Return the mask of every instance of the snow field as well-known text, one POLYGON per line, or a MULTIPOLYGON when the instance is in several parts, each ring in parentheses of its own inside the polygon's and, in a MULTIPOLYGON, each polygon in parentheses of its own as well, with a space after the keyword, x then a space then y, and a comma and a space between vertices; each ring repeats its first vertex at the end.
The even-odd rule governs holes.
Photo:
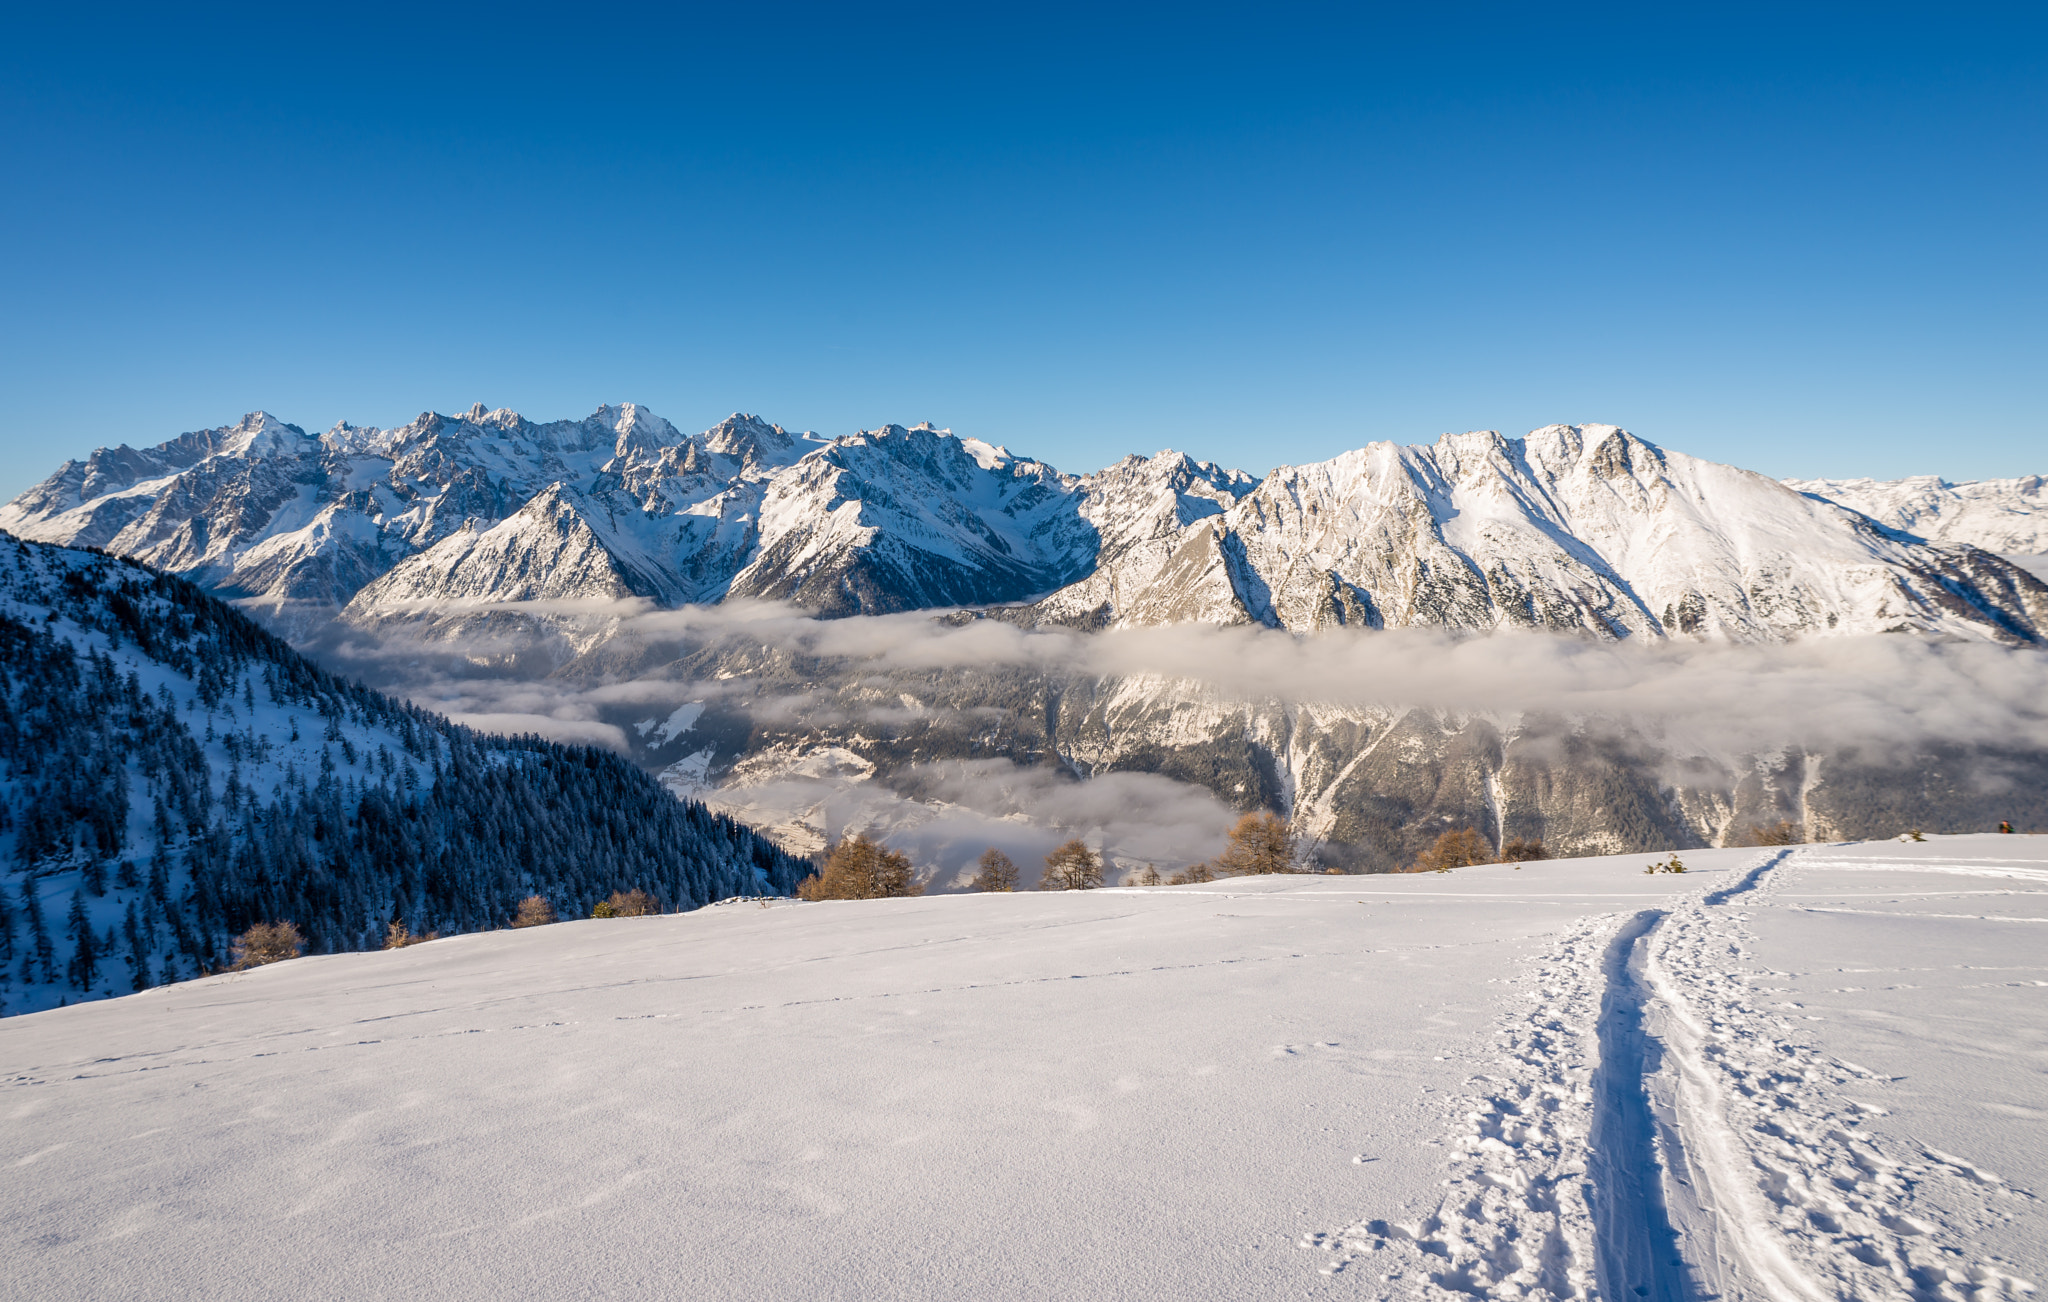
POLYGON ((2043 1069, 2048 1060, 2048 966, 2028 924, 2048 923, 2048 850, 2031 837, 1941 837, 1928 842, 1744 852, 1753 862, 1660 908, 1588 918, 1565 933, 1524 979, 1534 1010, 1502 1018, 1493 1066, 1450 1111, 1451 1178, 1434 1213, 1417 1219, 1375 1218, 1301 1238, 1302 1246, 1326 1251, 1325 1273, 1371 1273, 1384 1296, 1687 1299, 2000 1299, 2030 1296, 2048 1253, 2048 1222, 2031 1192, 1922 1138, 1930 1127, 1972 1153, 2031 1154, 2029 1185, 2048 1173, 2041 1158, 2043 1069), (1834 973, 1800 973, 1824 918, 1831 950, 1861 965, 1910 954, 1937 965, 1912 969, 1948 978, 1916 1016, 1898 1006, 1899 987, 1828 986, 1845 1006, 1827 1016, 1775 997, 1834 973), (1945 1037, 1939 1028, 1961 989, 2003 996, 2001 1004, 1945 1037), (1956 897, 1982 895, 1957 877, 2025 885, 1993 892, 2004 909, 1975 915, 1946 912, 1956 897), (1852 1062, 1835 1024, 1883 1027, 1885 1044, 1859 1039, 1852 1062), (1893 1124, 1900 1094, 1919 1101, 1912 1129, 1893 1124), (1891 907, 1845 908, 1845 896, 1891 907), (1953 979, 1989 968, 1990 982, 1953 979), (1904 1082, 1939 1078, 1933 1091, 1904 1082))
POLYGON ((2048 1256, 2040 1183, 2048 853, 2032 837, 1690 854, 1688 874, 1644 876, 1647 854, 1411 877, 1238 879, 1197 887, 813 904, 733 902, 686 914, 463 936, 393 952, 326 956, 0 1022, 0 1240, 21 1296, 894 1298, 1639 1297, 1992 1299, 2026 1296, 2048 1256))

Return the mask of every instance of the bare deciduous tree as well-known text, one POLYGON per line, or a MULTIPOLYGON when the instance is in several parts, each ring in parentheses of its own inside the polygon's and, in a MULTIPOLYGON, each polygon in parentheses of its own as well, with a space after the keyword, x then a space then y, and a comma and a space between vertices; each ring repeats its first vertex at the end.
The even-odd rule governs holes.
POLYGON ((299 957, 304 943, 304 938, 293 923, 287 921, 276 923, 257 923, 233 940, 233 970, 241 970, 299 957))
POLYGON ((1415 872, 1433 871, 1446 872, 1456 868, 1494 862, 1492 848, 1485 838, 1472 828, 1462 828, 1442 833, 1428 849, 1424 851, 1410 871, 1415 872))
POLYGON ((1081 840, 1075 839, 1063 844, 1046 857, 1046 869, 1040 884, 1041 890, 1071 890, 1096 888, 1104 884, 1100 858, 1081 840))
POLYGON ((970 884, 973 890, 985 892, 1013 892, 1019 877, 1018 867, 1005 853, 994 847, 988 847, 977 861, 979 872, 970 884))
POLYGON ((798 895, 806 900, 868 899, 917 896, 924 888, 914 880, 911 863, 905 855, 890 850, 864 832, 834 845, 821 872, 805 879, 798 887, 798 895))
POLYGON ((598 918, 637 917, 658 915, 661 911, 658 900, 645 890, 637 888, 629 892, 615 892, 595 907, 592 916, 598 918))
POLYGON ((1227 876, 1260 875, 1292 872, 1294 868, 1295 840, 1289 822, 1267 812, 1245 814, 1230 831, 1227 845, 1215 864, 1227 876))

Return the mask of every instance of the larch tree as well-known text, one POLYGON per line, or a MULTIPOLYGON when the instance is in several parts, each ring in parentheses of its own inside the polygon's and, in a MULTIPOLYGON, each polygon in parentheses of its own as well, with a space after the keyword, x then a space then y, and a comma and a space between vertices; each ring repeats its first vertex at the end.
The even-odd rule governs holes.
POLYGON ((1462 828, 1444 832, 1419 857, 1416 864, 1408 871, 1417 872, 1432 871, 1446 872, 1456 868, 1495 862, 1491 844, 1473 828, 1462 828))
POLYGON ((1103 870, 1100 858, 1081 840, 1073 839, 1061 845, 1045 858, 1046 868, 1040 883, 1041 890, 1076 890, 1097 888, 1103 885, 1103 870))
POLYGON ((902 853, 893 851, 864 832, 840 841, 832 850, 822 870, 799 884, 798 895, 805 900, 869 899, 917 896, 923 888, 915 881, 910 861, 902 853))
POLYGON ((1269 812, 1246 813, 1230 831, 1226 848, 1215 862, 1225 876, 1262 875, 1293 872, 1294 868, 1295 838, 1289 822, 1269 812))
POLYGON ((983 892, 1014 892, 1019 874, 1016 864, 1002 851, 994 847, 988 847, 977 861, 979 872, 970 884, 972 889, 983 892))

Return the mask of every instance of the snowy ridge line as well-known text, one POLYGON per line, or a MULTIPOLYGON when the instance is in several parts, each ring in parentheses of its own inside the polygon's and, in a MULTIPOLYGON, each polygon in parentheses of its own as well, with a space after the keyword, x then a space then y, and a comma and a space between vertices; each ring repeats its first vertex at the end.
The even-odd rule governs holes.
POLYGON ((1743 967, 1754 939, 1734 901, 1767 908, 1784 874, 1814 866, 1813 856, 1788 850, 1754 867, 1740 884, 1675 905, 1648 940, 1641 969, 1654 998, 1647 1026, 1663 1048, 1664 1063, 1649 1083, 1676 1131, 1667 1152, 1666 1176, 1696 1290, 1729 1299, 1968 1299, 1977 1302, 2026 1296, 2034 1287, 1970 1250, 1980 1227, 2005 1216, 1995 1205, 2001 1199, 2030 1198, 1958 1158, 1875 1133, 1864 1124, 1885 1111, 1841 1092, 1872 1074, 1795 1038, 1792 1020, 1758 1007, 1757 971, 1743 967), (1941 1205, 1967 1207, 1960 1224, 1934 1208, 1941 1205))

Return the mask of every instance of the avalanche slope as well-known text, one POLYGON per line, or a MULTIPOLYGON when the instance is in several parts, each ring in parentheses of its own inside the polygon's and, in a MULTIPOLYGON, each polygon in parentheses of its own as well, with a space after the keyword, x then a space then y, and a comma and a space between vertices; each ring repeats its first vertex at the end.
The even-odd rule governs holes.
POLYGON ((461 936, 389 953, 327 955, 1 1022, 0 1239, 20 1296, 833 1298, 1124 1297, 1987 1299, 2026 1296, 2048 1265, 2041 1074, 2048 1033, 2048 845, 2009 836, 1687 855, 1692 872, 1644 875, 1644 854, 1406 877, 1237 879, 1192 887, 820 904, 736 902, 688 914, 461 936))

